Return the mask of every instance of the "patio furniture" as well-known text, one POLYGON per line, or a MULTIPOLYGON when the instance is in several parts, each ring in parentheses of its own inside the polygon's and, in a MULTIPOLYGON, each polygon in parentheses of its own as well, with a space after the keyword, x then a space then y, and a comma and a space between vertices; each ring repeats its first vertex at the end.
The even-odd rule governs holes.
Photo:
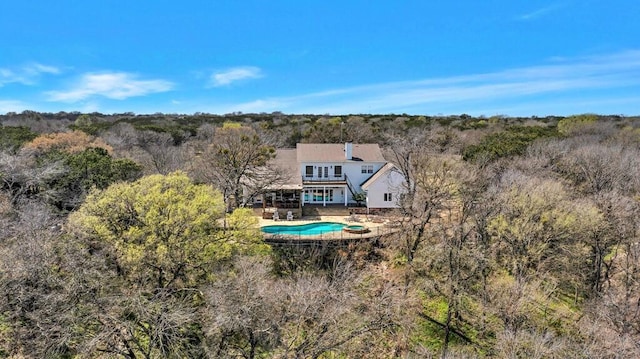
POLYGON ((355 214, 352 214, 344 219, 348 222, 361 222, 361 220, 359 216, 355 214))

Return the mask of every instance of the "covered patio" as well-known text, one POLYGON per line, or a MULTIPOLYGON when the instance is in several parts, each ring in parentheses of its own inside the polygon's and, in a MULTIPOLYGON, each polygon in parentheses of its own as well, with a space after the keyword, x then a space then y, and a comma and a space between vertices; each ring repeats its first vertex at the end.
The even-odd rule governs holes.
POLYGON ((268 189, 254 199, 254 208, 260 206, 262 207, 262 217, 268 219, 274 218, 275 212, 278 212, 277 218, 285 221, 290 211, 294 219, 301 219, 302 213, 301 188, 293 188, 281 187, 283 188, 272 189, 268 189))

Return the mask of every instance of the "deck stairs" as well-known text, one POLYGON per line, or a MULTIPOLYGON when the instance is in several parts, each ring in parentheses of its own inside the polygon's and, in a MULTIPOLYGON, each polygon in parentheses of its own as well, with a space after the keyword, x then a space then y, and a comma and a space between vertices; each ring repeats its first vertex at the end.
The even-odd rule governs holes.
POLYGON ((347 186, 352 195, 354 195, 358 192, 355 189, 355 188, 347 175, 346 174, 344 175, 346 180, 347 186))

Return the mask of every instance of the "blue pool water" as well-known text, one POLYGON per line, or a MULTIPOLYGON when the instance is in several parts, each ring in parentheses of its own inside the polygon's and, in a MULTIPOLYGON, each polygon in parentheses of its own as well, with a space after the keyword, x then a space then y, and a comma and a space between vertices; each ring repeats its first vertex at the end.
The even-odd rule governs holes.
POLYGON ((316 235, 328 233, 330 232, 341 231, 346 224, 330 222, 316 222, 318 223, 313 223, 301 225, 276 225, 264 226, 261 228, 263 232, 269 234, 292 235, 316 235))

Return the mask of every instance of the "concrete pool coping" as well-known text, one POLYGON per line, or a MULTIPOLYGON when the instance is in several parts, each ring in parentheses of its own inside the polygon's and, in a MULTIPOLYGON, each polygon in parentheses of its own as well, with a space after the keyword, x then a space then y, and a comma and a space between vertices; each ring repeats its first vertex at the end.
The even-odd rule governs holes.
POLYGON ((322 216, 320 217, 308 218, 296 219, 289 221, 285 219, 281 219, 277 221, 270 219, 266 219, 259 217, 259 227, 270 225, 301 225, 313 223, 324 222, 331 222, 342 223, 348 225, 364 225, 370 228, 380 227, 385 225, 385 222, 379 223, 367 221, 365 216, 360 217, 361 221, 359 222, 346 220, 344 216, 322 216))
POLYGON ((359 216, 360 221, 349 220, 349 217, 339 216, 322 216, 318 217, 297 219, 291 221, 283 220, 274 221, 273 219, 264 219, 259 217, 259 226, 280 225, 284 226, 291 225, 301 225, 322 222, 330 222, 341 223, 347 225, 360 225, 365 226, 370 229, 370 232, 364 233, 350 233, 343 231, 338 231, 327 233, 320 235, 306 235, 302 236, 296 235, 276 235, 263 233, 265 240, 331 240, 344 240, 364 238, 372 238, 393 232, 398 229, 391 228, 385 225, 386 221, 382 222, 378 221, 375 222, 368 220, 366 216, 359 216))

